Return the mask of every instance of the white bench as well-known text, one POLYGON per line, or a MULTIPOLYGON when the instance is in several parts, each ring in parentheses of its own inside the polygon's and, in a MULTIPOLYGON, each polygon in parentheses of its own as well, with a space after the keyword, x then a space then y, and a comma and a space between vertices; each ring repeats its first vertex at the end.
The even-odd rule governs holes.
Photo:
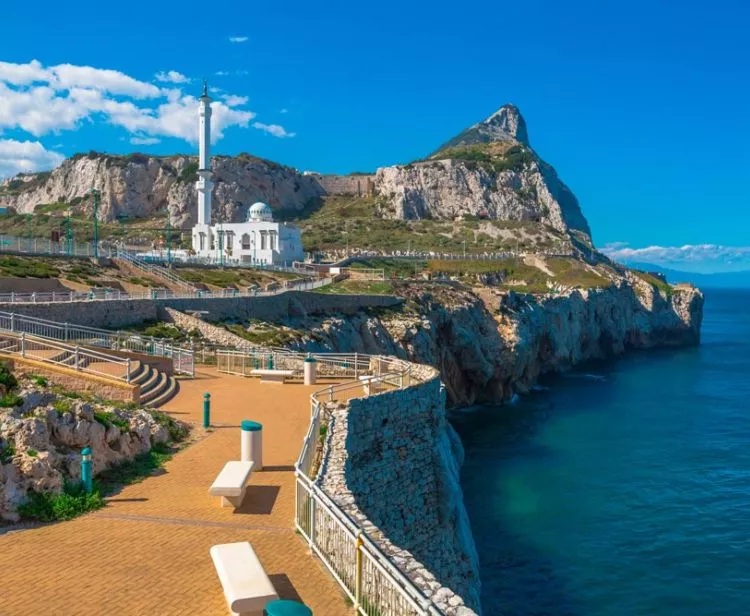
POLYGON ((231 461, 226 463, 222 470, 208 490, 211 495, 221 497, 221 507, 230 506, 239 507, 244 499, 247 486, 246 485, 251 475, 254 466, 254 462, 231 461))
POLYGON ((246 542, 222 544, 211 547, 210 553, 225 595, 230 610, 234 616, 263 616, 265 608, 268 602, 278 599, 278 595, 250 544, 246 542))
POLYGON ((251 375, 261 377, 261 383, 268 382, 284 383, 287 378, 294 375, 294 371, 292 370, 259 369, 252 369, 251 375))

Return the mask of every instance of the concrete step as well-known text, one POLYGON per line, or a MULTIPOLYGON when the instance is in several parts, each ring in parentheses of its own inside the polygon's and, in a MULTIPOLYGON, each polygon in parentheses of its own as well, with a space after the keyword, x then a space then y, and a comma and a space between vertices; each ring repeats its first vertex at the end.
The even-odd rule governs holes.
POLYGON ((145 404, 159 397, 167 388, 169 384, 167 375, 162 372, 156 372, 157 376, 157 379, 153 386, 149 387, 145 392, 142 388, 140 398, 141 404, 145 404))
POLYGON ((167 377, 167 386, 161 394, 155 398, 147 402, 146 406, 153 408, 157 408, 169 401, 179 392, 179 382, 172 377, 167 377))
POLYGON ((139 383, 141 387, 141 397, 153 388, 157 382, 161 373, 149 365, 147 376, 144 380, 139 383))

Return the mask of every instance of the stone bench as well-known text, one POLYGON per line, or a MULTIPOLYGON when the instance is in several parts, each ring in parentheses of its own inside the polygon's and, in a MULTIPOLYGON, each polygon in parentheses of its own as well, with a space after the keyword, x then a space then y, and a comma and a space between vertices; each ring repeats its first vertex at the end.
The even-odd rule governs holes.
POLYGON ((287 378, 291 377, 295 374, 293 370, 258 369, 254 369, 250 372, 252 376, 261 376, 261 382, 267 382, 284 383, 287 378))
POLYGON ((227 601, 230 611, 236 616, 263 616, 266 605, 271 601, 278 599, 277 593, 254 551, 247 541, 237 543, 221 544, 211 547, 210 553, 227 601))
POLYGON ((208 490, 211 495, 221 497, 221 507, 231 506, 239 507, 244 498, 247 487, 247 483, 251 475, 254 466, 254 462, 231 461, 226 463, 222 470, 208 490))

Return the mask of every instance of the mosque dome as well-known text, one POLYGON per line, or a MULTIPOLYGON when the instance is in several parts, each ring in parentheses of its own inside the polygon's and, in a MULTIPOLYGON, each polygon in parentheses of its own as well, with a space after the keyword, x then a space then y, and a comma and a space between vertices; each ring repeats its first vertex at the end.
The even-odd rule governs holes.
POLYGON ((248 222, 255 221, 273 221, 273 214, 272 210, 268 204, 261 202, 257 202, 251 206, 248 213, 248 222))

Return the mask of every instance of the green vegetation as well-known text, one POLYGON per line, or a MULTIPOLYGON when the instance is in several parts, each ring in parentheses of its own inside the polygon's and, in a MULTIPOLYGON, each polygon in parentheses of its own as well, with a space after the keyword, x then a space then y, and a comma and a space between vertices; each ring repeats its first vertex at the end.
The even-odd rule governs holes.
POLYGON ((191 162, 186 165, 180 173, 177 179, 178 182, 187 183, 192 183, 198 181, 198 176, 197 172, 199 167, 198 161, 194 162, 191 162))
MULTIPOLYGON (((51 522, 69 520, 102 507, 106 504, 104 497, 114 492, 120 487, 138 482, 149 476, 162 467, 175 453, 176 449, 160 444, 152 446, 150 451, 138 455, 134 459, 112 467, 99 475, 94 483, 94 490, 90 493, 85 492, 81 484, 76 482, 67 482, 61 494, 43 493, 31 493, 26 503, 19 506, 18 511, 22 518, 47 522, 51 522)), ((26 450, 31 455, 32 450, 26 450)))
POLYGON ((58 398, 53 404, 54 410, 60 415, 71 412, 72 410, 72 404, 71 400, 58 398))
POLYGON ((6 464, 10 462, 16 453, 15 445, 13 442, 7 441, 0 449, 0 464, 6 464))
POLYGON ((177 443, 183 441, 189 435, 189 428, 185 425, 179 423, 166 413, 165 412, 153 409, 146 409, 147 411, 158 424, 166 428, 172 441, 177 443))
POLYGON ((437 274, 443 274, 459 278, 493 274, 499 275, 502 281, 500 286, 521 292, 532 293, 549 293, 548 283, 554 283, 564 287, 581 288, 598 288, 610 286, 611 282, 608 278, 588 269, 583 263, 571 258, 545 258, 546 267, 555 275, 551 276, 541 269, 527 264, 520 258, 509 258, 504 260, 488 261, 433 260, 428 262, 428 269, 437 274))
POLYGON ((57 277, 59 274, 59 270, 53 267, 48 263, 40 260, 10 256, 0 257, 0 274, 4 276, 24 278, 26 277, 43 278, 57 277))
POLYGON ((48 384, 48 379, 42 376, 36 375, 27 375, 30 380, 36 385, 40 387, 46 387, 48 384))
POLYGON ((491 174, 497 174, 506 171, 520 172, 527 168, 537 160, 530 150, 522 145, 509 142, 493 142, 458 146, 445 149, 432 156, 430 160, 452 159, 465 161, 470 168, 481 168, 491 174))
POLYGON ((61 494, 31 492, 27 501, 18 507, 18 512, 22 518, 47 522, 60 521, 72 519, 90 511, 103 507, 105 503, 100 491, 96 489, 91 493, 85 492, 81 483, 66 483, 61 494))
POLYGON ((176 272, 181 278, 191 283, 208 285, 219 288, 239 288, 254 285, 263 285, 280 280, 298 280, 300 276, 285 272, 269 272, 248 268, 230 268, 224 269, 202 268, 179 268, 176 272))
POLYGON ((666 282, 654 275, 649 273, 638 270, 632 270, 636 275, 649 284, 654 287, 660 292, 664 293, 667 297, 671 297, 673 290, 672 286, 666 282))
POLYGON ((427 260, 406 259, 379 258, 366 258, 350 263, 349 267, 354 270, 359 269, 372 269, 383 270, 386 278, 410 278, 422 271, 427 267, 427 260))
POLYGON ((0 407, 7 408, 18 407, 23 404, 23 399, 18 395, 14 393, 4 393, 0 398, 0 407))
POLYGON ((0 385, 6 392, 13 390, 18 386, 18 382, 15 376, 9 369, 6 364, 0 364, 0 385))
POLYGON ((297 341, 305 335, 306 331, 278 326, 265 322, 251 321, 249 328, 237 323, 225 323, 224 326, 227 330, 244 339, 257 345, 268 346, 285 346, 297 341))
POLYGON ((303 243, 306 251, 345 249, 348 245, 350 249, 393 251, 412 251, 461 253, 465 250, 467 254, 508 251, 517 247, 523 248, 548 249, 558 245, 564 238, 559 232, 538 222, 521 221, 480 220, 475 217, 459 221, 435 220, 428 219, 414 220, 386 219, 378 217, 387 207, 386 200, 370 197, 326 197, 310 215, 297 223, 303 231, 303 243))
POLYGON ((318 288, 315 292, 326 294, 365 295, 365 294, 374 295, 394 295, 394 289, 393 284, 389 281, 373 281, 345 280, 341 282, 334 283, 318 288))
POLYGON ((130 428, 130 425, 128 421, 119 417, 114 413, 110 411, 94 411, 94 419, 106 428, 110 428, 112 426, 116 426, 123 432, 128 432, 130 428))

